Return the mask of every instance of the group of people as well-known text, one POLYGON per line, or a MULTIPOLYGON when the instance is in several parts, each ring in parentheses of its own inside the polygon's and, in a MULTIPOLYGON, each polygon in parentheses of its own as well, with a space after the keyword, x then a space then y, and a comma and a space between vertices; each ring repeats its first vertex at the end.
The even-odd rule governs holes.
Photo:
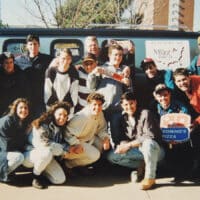
MULTIPOLYGON (((73 57, 71 49, 61 49, 59 55, 55 58, 39 52, 39 37, 35 35, 28 35, 26 41, 27 53, 16 58, 9 52, 2 53, 0 57, 0 89, 1 93, 0 104, 0 181, 5 182, 11 181, 16 169, 22 165, 28 168, 32 168, 32 185, 36 188, 42 189, 46 186, 43 181, 45 176, 52 184, 61 184, 65 182, 67 172, 80 167, 86 167, 101 161, 102 157, 114 165, 120 165, 132 169, 131 177, 137 182, 141 182, 141 190, 151 189, 155 184, 156 174, 158 166, 174 166, 174 174, 187 177, 185 170, 190 170, 190 175, 200 175, 200 92, 199 56, 188 68, 178 68, 173 72, 169 70, 159 70, 152 58, 146 58, 140 63, 146 77, 145 97, 147 102, 146 106, 141 107, 142 103, 137 98, 137 91, 134 84, 134 68, 129 66, 134 53, 134 45, 129 41, 108 41, 106 54, 101 52, 97 38, 93 36, 88 36, 85 41, 85 56, 79 63, 72 63, 73 57), (160 127, 160 117, 168 113, 186 113, 191 116, 190 137, 186 142, 165 142, 162 137, 162 131, 160 127)), ((200 37, 197 44, 200 45, 200 37)))

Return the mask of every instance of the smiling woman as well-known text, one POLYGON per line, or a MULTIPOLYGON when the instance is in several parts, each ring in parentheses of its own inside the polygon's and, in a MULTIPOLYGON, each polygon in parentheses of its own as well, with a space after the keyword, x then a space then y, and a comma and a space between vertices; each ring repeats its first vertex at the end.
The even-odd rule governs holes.
POLYGON ((10 107, 10 113, 5 116, 1 118, 0 119, 0 164, 0 181, 4 182, 8 182, 9 180, 9 174, 12 172, 22 164, 24 160, 24 157, 23 152, 25 147, 26 141, 26 130, 29 124, 29 102, 25 99, 18 98, 20 99, 16 99, 10 107))
POLYGON ((70 104, 66 102, 58 102, 51 106, 47 112, 43 113, 40 117, 33 121, 32 125, 29 131, 28 142, 35 148, 27 149, 24 155, 25 159, 23 165, 29 168, 33 168, 33 177, 32 186, 39 189, 42 189, 46 186, 42 180, 42 173, 46 176, 51 183, 56 184, 61 184, 65 182, 66 178, 63 170, 60 165, 62 158, 71 151, 73 151, 65 140, 65 136, 66 126, 70 109, 70 104))

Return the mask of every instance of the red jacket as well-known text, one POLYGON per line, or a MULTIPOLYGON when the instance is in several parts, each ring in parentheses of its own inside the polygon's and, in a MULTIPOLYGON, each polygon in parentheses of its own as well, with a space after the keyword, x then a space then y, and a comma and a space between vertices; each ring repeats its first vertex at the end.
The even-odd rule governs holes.
MULTIPOLYGON (((200 76, 196 75, 192 75, 191 77, 190 75, 191 83, 191 96, 190 103, 193 107, 197 113, 200 113, 200 76)), ((200 124, 200 115, 195 121, 199 124, 200 124)))

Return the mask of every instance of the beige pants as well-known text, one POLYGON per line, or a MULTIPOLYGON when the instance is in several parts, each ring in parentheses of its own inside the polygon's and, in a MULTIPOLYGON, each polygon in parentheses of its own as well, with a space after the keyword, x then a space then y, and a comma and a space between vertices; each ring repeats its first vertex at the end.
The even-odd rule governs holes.
POLYGON ((82 143, 83 149, 84 149, 83 153, 79 154, 71 154, 67 160, 66 158, 65 165, 69 168, 71 168, 81 166, 85 166, 93 163, 99 159, 100 157, 100 152, 93 144, 87 143, 82 143))

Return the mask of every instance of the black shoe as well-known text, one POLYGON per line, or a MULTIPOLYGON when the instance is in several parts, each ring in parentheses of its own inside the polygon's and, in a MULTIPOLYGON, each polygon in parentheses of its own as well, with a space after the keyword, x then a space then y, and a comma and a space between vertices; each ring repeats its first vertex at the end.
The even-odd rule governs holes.
POLYGON ((80 175, 76 172, 77 171, 73 169, 75 168, 69 168, 65 167, 65 173, 66 177, 68 177, 75 178, 79 176, 80 175))
POLYGON ((32 186, 35 188, 40 189, 44 189, 45 187, 46 186, 42 183, 41 176, 37 176, 35 174, 32 182, 32 186))
POLYGON ((16 176, 14 172, 10 173, 8 176, 7 174, 7 178, 6 176, 3 180, 0 180, 0 182, 12 185, 13 184, 16 182, 16 176))
POLYGON ((194 160, 193 163, 192 169, 190 171, 189 176, 190 178, 199 179, 200 177, 200 161, 198 160, 194 160))
POLYGON ((136 171, 132 171, 131 174, 131 181, 134 182, 140 182, 144 179, 145 169, 145 164, 143 160, 140 165, 137 169, 136 171))
POLYGON ((86 176, 90 176, 95 175, 95 169, 92 167, 84 166, 86 167, 78 167, 76 168, 76 172, 80 175, 86 176))

